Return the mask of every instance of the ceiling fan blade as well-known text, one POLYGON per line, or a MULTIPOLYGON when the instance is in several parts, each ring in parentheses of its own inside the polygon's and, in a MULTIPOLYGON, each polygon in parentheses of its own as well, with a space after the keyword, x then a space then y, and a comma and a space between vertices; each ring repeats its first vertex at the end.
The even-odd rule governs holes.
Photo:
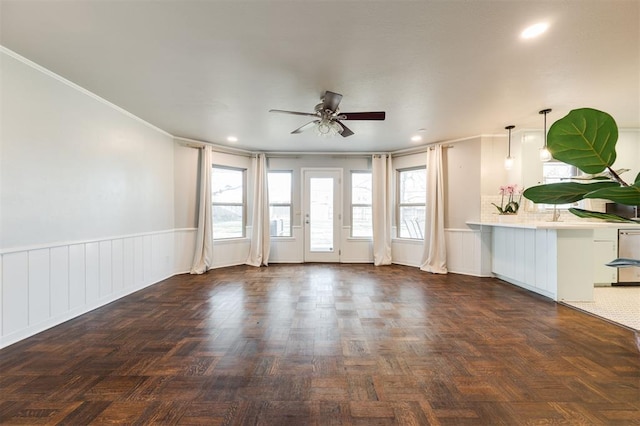
POLYGON ((323 97, 324 110, 328 109, 334 112, 336 111, 342 98, 342 94, 335 93, 330 91, 326 91, 323 97))
POLYGON ((347 137, 352 135, 355 133, 349 129, 349 128, 339 121, 337 120, 334 121, 339 124, 342 128, 342 132, 340 133, 343 137, 347 137))
POLYGON ((294 111, 290 111, 274 109, 270 109, 269 112, 283 113, 288 114, 296 115, 309 116, 316 117, 317 115, 318 114, 312 113, 298 112, 294 111))
POLYGON ((384 111, 380 111, 378 112, 340 112, 340 119, 347 120, 385 120, 386 115, 384 111))
POLYGON ((310 122, 309 122, 291 132, 291 134, 297 134, 301 133, 309 128, 314 127, 317 123, 321 122, 319 120, 315 120, 310 122))

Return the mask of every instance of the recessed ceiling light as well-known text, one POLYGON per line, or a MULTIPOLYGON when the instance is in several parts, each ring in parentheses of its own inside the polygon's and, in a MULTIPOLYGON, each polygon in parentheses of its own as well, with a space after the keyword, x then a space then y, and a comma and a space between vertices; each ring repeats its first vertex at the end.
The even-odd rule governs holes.
POLYGON ((539 23, 532 25, 528 27, 521 33, 521 37, 525 39, 529 39, 534 38, 544 33, 548 28, 550 24, 542 22, 544 23, 539 23))
POLYGON ((230 142, 237 142, 238 140, 238 138, 234 136, 229 136, 228 138, 227 136, 227 141, 230 142))
POLYGON ((422 141, 422 137, 419 135, 415 135, 411 137, 411 141, 415 142, 419 142, 422 141))

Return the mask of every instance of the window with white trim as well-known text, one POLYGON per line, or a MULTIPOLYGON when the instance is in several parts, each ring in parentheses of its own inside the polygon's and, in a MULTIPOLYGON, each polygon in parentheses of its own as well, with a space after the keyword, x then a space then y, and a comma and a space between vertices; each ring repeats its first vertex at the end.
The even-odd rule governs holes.
POLYGON ((398 237, 402 238, 419 239, 424 239, 426 203, 426 167, 418 167, 420 168, 403 169, 397 170, 397 209, 396 216, 398 237))
POLYGON ((245 170, 235 168, 213 165, 212 170, 211 182, 212 190, 212 217, 213 239, 241 238, 245 236, 246 206, 246 185, 245 170))
POLYGON ((275 237, 292 237, 292 171, 269 171, 267 179, 268 181, 269 207, 270 227, 270 236, 275 237))
POLYGON ((372 173, 369 171, 351 171, 351 236, 359 238, 370 238, 373 236, 372 221, 372 173))
MULTIPOLYGON (((558 161, 543 162, 543 183, 546 184, 563 182, 567 182, 577 175, 577 167, 558 161)), ((555 206, 558 209, 568 209, 575 205, 571 204, 559 204, 555 206)), ((545 204, 545 209, 554 209, 554 204, 545 204)))

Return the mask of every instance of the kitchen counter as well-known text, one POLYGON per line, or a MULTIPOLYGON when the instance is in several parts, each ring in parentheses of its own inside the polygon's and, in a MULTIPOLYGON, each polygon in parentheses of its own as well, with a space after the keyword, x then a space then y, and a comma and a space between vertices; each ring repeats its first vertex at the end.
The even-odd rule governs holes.
POLYGON ((491 233, 491 271, 499 279, 543 295, 557 301, 593 301, 593 285, 616 283, 617 275, 616 269, 604 265, 617 257, 618 243, 617 238, 619 229, 640 229, 640 224, 578 221, 574 222, 519 222, 513 221, 493 222, 468 221, 467 225, 474 227, 488 228, 491 233))
POLYGON ((506 221, 502 222, 498 221, 487 222, 471 221, 467 221, 466 225, 500 227, 530 229, 617 229, 640 229, 640 224, 628 223, 598 222, 589 222, 585 221, 581 222, 562 221, 554 222, 549 221, 531 222, 506 221))

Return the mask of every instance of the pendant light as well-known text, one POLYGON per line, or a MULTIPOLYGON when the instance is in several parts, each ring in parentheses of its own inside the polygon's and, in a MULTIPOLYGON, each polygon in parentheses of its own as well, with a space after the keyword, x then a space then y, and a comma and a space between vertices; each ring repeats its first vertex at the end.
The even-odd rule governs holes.
POLYGON ((539 155, 540 161, 545 162, 550 161, 552 157, 550 152, 548 151, 547 144, 547 121, 546 123, 547 114, 553 110, 551 109, 544 109, 540 111, 539 110, 539 114, 544 114, 544 146, 540 150, 539 155))
POLYGON ((508 147, 508 154, 506 158, 505 159, 504 166, 506 170, 510 170, 513 166, 514 160, 512 156, 511 158, 511 130, 516 127, 514 125, 510 125, 505 127, 509 132, 508 147))

